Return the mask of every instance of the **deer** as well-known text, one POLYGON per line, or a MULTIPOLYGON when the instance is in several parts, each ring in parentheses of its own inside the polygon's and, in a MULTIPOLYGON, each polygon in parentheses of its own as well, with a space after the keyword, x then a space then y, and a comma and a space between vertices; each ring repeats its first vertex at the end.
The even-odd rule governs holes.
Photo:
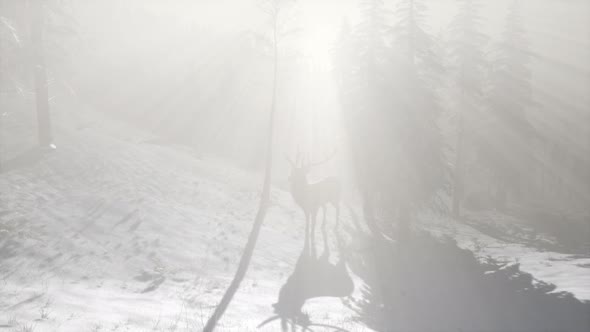
POLYGON ((330 160, 335 154, 335 153, 321 161, 313 163, 308 163, 303 161, 299 152, 295 162, 287 158, 291 166, 291 173, 289 177, 291 195, 296 203, 304 212, 306 221, 304 249, 311 248, 311 252, 315 255, 315 230, 317 213, 322 209, 324 217, 322 224, 322 232, 324 240, 324 250, 329 251, 326 239, 326 209, 328 205, 334 206, 336 211, 336 221, 334 229, 337 230, 339 222, 340 196, 341 187, 339 179, 333 176, 327 177, 315 183, 310 183, 307 176, 311 168, 318 166, 330 160))
POLYGON ((342 298, 351 295, 354 290, 354 283, 347 269, 345 259, 341 256, 337 263, 330 263, 326 257, 314 258, 305 248, 299 257, 291 274, 280 289, 277 302, 272 305, 275 314, 261 323, 259 328, 273 321, 281 319, 281 331, 287 331, 289 323, 291 323, 291 331, 295 331, 297 325, 305 331, 312 331, 311 327, 315 326, 342 332, 348 332, 344 329, 331 325, 312 322, 308 314, 302 310, 306 302, 311 299, 323 297, 342 298))

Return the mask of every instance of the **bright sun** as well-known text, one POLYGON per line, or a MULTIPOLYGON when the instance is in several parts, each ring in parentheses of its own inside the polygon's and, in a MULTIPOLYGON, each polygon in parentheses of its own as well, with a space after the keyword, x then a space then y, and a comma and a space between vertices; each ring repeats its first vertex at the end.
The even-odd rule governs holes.
POLYGON ((331 53, 336 37, 336 29, 332 26, 327 25, 323 26, 317 26, 306 30, 301 39, 302 53, 311 63, 314 67, 325 68, 329 67, 331 63, 331 53))
POLYGON ((347 0, 331 1, 332 0, 320 1, 305 0, 301 2, 303 32, 300 39, 302 52, 314 68, 319 69, 327 69, 331 66, 332 58, 332 50, 342 23, 345 18, 350 15, 350 11, 355 8, 349 4, 347 0))

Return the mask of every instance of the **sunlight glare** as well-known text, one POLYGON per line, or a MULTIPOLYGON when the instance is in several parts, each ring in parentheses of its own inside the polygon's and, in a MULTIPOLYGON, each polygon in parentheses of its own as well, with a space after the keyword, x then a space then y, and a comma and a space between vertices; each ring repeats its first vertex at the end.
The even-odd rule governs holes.
POLYGON ((331 64, 332 50, 343 21, 356 9, 354 2, 346 1, 308 1, 301 1, 302 17, 301 23, 303 32, 300 37, 301 49, 302 54, 309 62, 310 66, 316 70, 326 71, 331 69, 331 64))

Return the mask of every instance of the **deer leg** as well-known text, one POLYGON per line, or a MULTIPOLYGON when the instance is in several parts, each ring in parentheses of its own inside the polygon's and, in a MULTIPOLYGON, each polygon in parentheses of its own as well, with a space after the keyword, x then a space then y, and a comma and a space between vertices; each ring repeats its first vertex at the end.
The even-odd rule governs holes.
POLYGON ((309 249, 309 230, 310 218, 309 214, 306 214, 305 217, 306 222, 305 226, 304 245, 304 251, 307 253, 309 249))
POLYGON ((329 256, 329 247, 327 235, 326 224, 327 220, 327 216, 326 211, 327 213, 327 208, 325 205, 323 208, 322 206, 323 213, 322 230, 322 234, 324 246, 324 254, 328 256, 329 256))
POLYGON ((334 233, 337 234, 339 227, 339 219, 340 209, 340 205, 337 201, 334 205, 336 212, 336 219, 334 227, 334 233))
POLYGON ((311 231, 310 236, 311 246, 311 250, 313 258, 316 258, 316 254, 315 237, 315 231, 316 221, 317 211, 314 211, 311 216, 311 231))

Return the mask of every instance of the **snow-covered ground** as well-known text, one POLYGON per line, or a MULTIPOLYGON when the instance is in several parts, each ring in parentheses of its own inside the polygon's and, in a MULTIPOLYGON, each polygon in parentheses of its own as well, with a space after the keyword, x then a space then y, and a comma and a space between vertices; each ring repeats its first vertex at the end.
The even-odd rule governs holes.
MULTIPOLYGON (((146 144, 149 137, 136 132, 131 136, 127 127, 94 125, 76 130, 59 130, 56 142, 59 148, 32 165, 0 175, 0 330, 33 327, 35 331, 135 331, 140 330, 179 331, 200 329, 230 281, 249 232, 257 207, 260 176, 234 169, 214 159, 201 160, 185 149, 146 144)), ((289 275, 302 247, 302 216, 287 193, 276 189, 272 194, 273 206, 269 212, 248 274, 220 325, 220 331, 241 331, 256 330, 256 326, 273 313, 271 304, 276 302, 279 289, 289 275)), ((363 330, 362 326, 353 324, 353 314, 339 300, 311 301, 318 320, 346 325, 353 330, 363 330)), ((270 324, 266 330, 276 330, 277 325, 270 324)))
MULTIPOLYGON (((150 136, 106 121, 100 121, 73 129, 60 128, 57 132, 58 149, 47 154, 37 162, 0 175, 0 330, 35 331, 193 331, 201 328, 230 281, 244 245, 257 208, 260 175, 235 169, 220 161, 200 157, 185 148, 149 144, 150 136)), ((273 314, 271 303, 276 302, 279 290, 291 272, 303 244, 303 217, 287 192, 275 188, 272 194, 273 205, 269 211, 247 276, 220 324, 220 331, 254 331, 259 323, 273 314)), ((590 259, 536 250, 522 245, 504 242, 483 234, 472 227, 432 215, 423 215, 421 226, 436 234, 455 237, 461 247, 473 249, 478 256, 520 263, 523 270, 544 281, 556 284, 559 290, 571 291, 579 299, 590 300, 590 259)), ((371 331, 355 320, 355 314, 339 299, 313 299, 306 307, 313 321, 337 325, 352 331, 371 331)), ((278 324, 272 323, 264 328, 269 331, 278 330, 278 324)))
MULTIPOLYGON (((502 263, 513 264, 520 264, 520 270, 530 274, 536 279, 556 286, 555 292, 563 291, 572 293, 578 300, 590 301, 590 253, 585 254, 567 254, 543 250, 520 242, 511 242, 485 234, 468 224, 437 215, 425 213, 421 217, 421 227, 438 236, 450 237, 456 240, 459 247, 472 251, 478 258, 483 260, 490 258, 502 263)), ((496 233, 510 233, 518 222, 509 217, 494 213, 494 225, 489 227, 494 227, 496 233)), ((536 239, 538 241, 551 241, 553 240, 544 237, 536 239)))

